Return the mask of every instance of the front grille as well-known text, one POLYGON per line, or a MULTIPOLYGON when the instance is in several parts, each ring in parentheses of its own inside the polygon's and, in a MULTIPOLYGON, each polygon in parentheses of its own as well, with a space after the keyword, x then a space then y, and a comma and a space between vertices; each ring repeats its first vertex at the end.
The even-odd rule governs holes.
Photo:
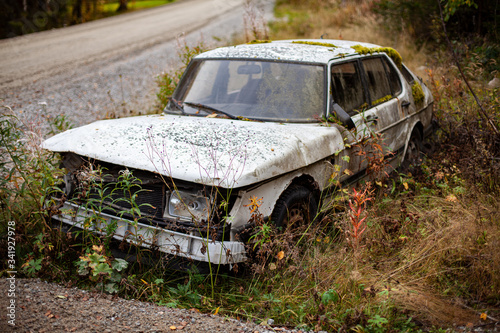
MULTIPOLYGON (((140 170, 130 170, 124 171, 123 167, 106 163, 100 163, 93 161, 92 168, 84 164, 66 176, 65 192, 69 193, 68 200, 86 209, 97 213, 102 212, 122 218, 156 226, 174 231, 206 237, 207 235, 214 240, 229 239, 230 226, 226 228, 221 212, 214 212, 212 221, 208 222, 186 221, 171 217, 164 218, 167 197, 167 193, 173 188, 192 193, 204 193, 202 185, 181 181, 175 181, 165 183, 163 178, 153 173, 140 170), (123 172, 131 172, 130 177, 122 177, 123 172), (104 170, 102 174, 94 171, 100 168, 104 170), (136 209, 140 210, 140 217, 136 209)), ((210 188, 206 188, 206 193, 217 192, 210 188)), ((217 208, 217 199, 213 206, 217 208)))
MULTIPOLYGON (((115 210, 115 214, 119 214, 123 212, 130 212, 132 206, 138 207, 142 215, 140 216, 158 218, 162 218, 165 204, 165 188, 164 184, 160 183, 158 184, 150 184, 138 186, 133 186, 130 192, 117 188, 115 184, 108 184, 104 190, 105 198, 104 202, 115 210)), ((94 197, 98 195, 95 191, 90 195, 94 197)), ((131 213, 132 216, 137 214, 131 213)))

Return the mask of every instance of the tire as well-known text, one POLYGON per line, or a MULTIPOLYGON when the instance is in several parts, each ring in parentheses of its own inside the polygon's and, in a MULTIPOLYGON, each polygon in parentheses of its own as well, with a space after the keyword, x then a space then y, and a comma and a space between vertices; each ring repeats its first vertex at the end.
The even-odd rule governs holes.
POLYGON ((403 170, 407 170, 413 167, 420 165, 422 161, 422 151, 423 147, 422 142, 422 137, 419 130, 415 128, 412 133, 405 152, 404 159, 402 165, 403 170))
POLYGON ((310 190, 302 186, 296 185, 292 185, 284 191, 276 203, 275 207, 271 216, 271 219, 277 227, 282 229, 282 231, 292 228, 299 228, 304 225, 306 226, 313 221, 316 215, 318 207, 317 201, 310 190))

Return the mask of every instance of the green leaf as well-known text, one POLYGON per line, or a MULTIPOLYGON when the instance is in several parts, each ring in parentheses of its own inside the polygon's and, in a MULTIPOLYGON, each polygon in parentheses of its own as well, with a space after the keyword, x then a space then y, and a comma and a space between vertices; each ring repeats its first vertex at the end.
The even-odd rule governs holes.
POLYGON ((125 260, 120 258, 116 258, 112 263, 112 268, 115 270, 119 272, 127 268, 128 266, 128 262, 125 260))
POLYGON ((111 275, 113 271, 107 263, 100 263, 94 268, 93 275, 94 276, 96 276, 100 274, 104 274, 111 275))
POLYGON ((339 294, 333 289, 329 289, 322 294, 321 299, 322 303, 326 305, 332 302, 335 303, 339 301, 339 294))
POLYGON ((105 291, 111 294, 116 293, 118 293, 119 290, 118 289, 116 283, 110 282, 112 283, 107 283, 104 288, 105 291))

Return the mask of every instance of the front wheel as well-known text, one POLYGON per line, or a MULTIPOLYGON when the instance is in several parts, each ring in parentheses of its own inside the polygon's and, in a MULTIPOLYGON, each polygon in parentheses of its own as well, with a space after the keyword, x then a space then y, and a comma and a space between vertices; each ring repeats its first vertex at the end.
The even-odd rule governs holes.
POLYGON ((292 185, 284 191, 276 203, 275 207, 271 216, 271 220, 275 223, 276 227, 281 228, 283 230, 300 228, 307 225, 314 220, 317 212, 318 206, 316 199, 310 190, 302 186, 296 185, 292 185))

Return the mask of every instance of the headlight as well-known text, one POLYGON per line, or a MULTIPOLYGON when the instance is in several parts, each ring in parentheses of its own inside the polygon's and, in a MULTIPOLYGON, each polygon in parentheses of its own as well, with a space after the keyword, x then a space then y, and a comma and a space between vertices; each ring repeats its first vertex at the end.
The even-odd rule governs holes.
POLYGON ((176 191, 174 192, 167 192, 167 206, 164 213, 164 217, 178 217, 187 220, 193 220, 197 222, 204 220, 209 221, 212 204, 212 200, 208 197, 199 194, 195 194, 183 191, 176 191))

